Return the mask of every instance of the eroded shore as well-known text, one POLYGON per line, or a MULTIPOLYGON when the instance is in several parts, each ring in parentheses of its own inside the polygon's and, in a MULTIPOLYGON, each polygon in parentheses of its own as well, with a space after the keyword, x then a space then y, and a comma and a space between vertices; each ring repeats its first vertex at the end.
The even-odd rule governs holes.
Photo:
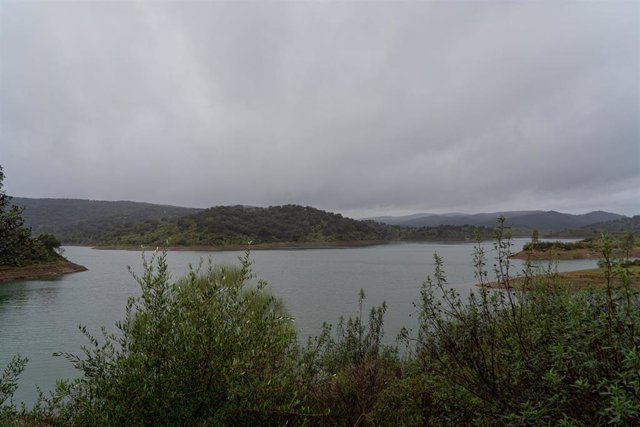
MULTIPOLYGON (((531 251, 521 251, 511 256, 512 259, 528 260, 582 260, 591 259, 595 260, 602 259, 602 250, 589 248, 589 249, 553 250, 539 251, 535 250, 531 251)), ((629 258, 640 258, 640 248, 635 248, 629 252, 629 258)), ((617 250, 612 253, 612 258, 622 258, 626 257, 626 254, 619 250, 617 250)))
MULTIPOLYGON (((544 276, 533 277, 529 278, 537 285, 551 285, 555 283, 559 283, 567 289, 576 290, 594 288, 602 288, 606 286, 606 274, 603 269, 595 268, 597 269, 577 270, 578 271, 565 272, 544 276)), ((632 267, 628 269, 630 286, 635 287, 640 287, 640 267, 632 267)), ((522 276, 509 279, 509 289, 521 289, 525 284, 525 280, 522 276)), ((494 289, 505 289, 505 284, 495 281, 491 281, 478 286, 494 289)), ((614 274, 612 277, 612 285, 616 287, 621 285, 621 279, 614 274)))
POLYGON ((64 260, 57 261, 22 267, 4 267, 0 268, 0 283, 6 282, 28 280, 43 279, 52 278, 67 274, 78 272, 87 271, 86 267, 64 260))

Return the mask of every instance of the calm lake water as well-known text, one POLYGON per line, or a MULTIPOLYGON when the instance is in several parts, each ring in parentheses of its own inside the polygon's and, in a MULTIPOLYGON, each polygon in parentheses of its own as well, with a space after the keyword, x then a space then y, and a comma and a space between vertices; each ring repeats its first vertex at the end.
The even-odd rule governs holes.
MULTIPOLYGON (((472 262, 473 244, 399 243, 359 248, 255 251, 250 255, 254 262, 253 269, 259 278, 267 281, 275 295, 284 298, 303 339, 318 332, 324 320, 334 324, 340 316, 356 315, 358 292, 362 287, 367 295, 367 305, 377 305, 386 300, 388 307, 385 326, 388 341, 393 342, 401 326, 415 327, 415 317, 412 302, 418 298, 420 285, 432 271, 434 251, 443 257, 449 285, 467 294, 474 285, 474 273, 472 262)), ((17 352, 30 359, 14 399, 31 404, 37 396, 36 385, 44 391, 52 390, 56 379, 77 376, 76 372, 65 359, 53 357, 52 353, 59 351, 77 353, 86 340, 77 329, 79 324, 85 325, 97 336, 102 325, 113 331, 115 321, 122 318, 127 297, 139 294, 139 288, 127 270, 128 265, 139 273, 142 264, 140 251, 96 250, 83 247, 65 247, 65 256, 72 261, 87 267, 88 271, 64 276, 57 279, 0 284, 0 370, 17 352)), ((240 252, 185 252, 170 252, 167 257, 174 278, 187 273, 190 264, 197 265, 200 258, 212 257, 215 263, 236 263, 240 252)), ((595 267, 596 261, 564 261, 557 264, 558 271, 568 271, 595 267)), ((519 250, 527 239, 514 239, 513 251, 519 250)), ((521 262, 513 261, 514 273, 521 271, 521 262)), ((487 255, 490 261, 495 254, 489 251, 487 255)))

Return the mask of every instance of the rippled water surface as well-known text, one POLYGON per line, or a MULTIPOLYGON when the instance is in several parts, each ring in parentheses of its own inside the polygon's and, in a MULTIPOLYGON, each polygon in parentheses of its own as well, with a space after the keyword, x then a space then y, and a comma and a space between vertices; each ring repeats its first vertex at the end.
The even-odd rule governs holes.
MULTIPOLYGON (((274 294, 284 298, 303 338, 317 333, 323 321, 334 323, 340 315, 356 314, 358 291, 363 288, 367 296, 367 304, 379 304, 386 300, 388 307, 385 328, 388 340, 392 341, 401 327, 415 325, 412 302, 417 298, 420 285, 432 269, 434 251, 443 257, 449 285, 466 294, 473 287, 472 244, 401 243, 360 248, 257 251, 251 254, 254 272, 269 283, 274 294)), ((122 317, 127 298, 139 292, 138 286, 126 269, 130 265, 136 271, 141 271, 141 253, 134 251, 109 251, 78 247, 66 247, 65 257, 87 267, 89 271, 67 275, 58 279, 0 284, 0 368, 4 367, 13 354, 19 353, 30 359, 15 397, 17 401, 34 402, 37 384, 43 391, 51 390, 56 379, 78 375, 65 359, 52 357, 52 352, 63 351, 77 353, 86 341, 77 328, 81 323, 98 335, 101 324, 112 330, 114 322, 122 317)), ((240 252, 185 252, 170 252, 167 257, 174 278, 187 273, 189 264, 197 265, 201 257, 212 257, 216 263, 236 263, 240 252)), ((595 267, 595 261, 563 261, 556 266, 560 272, 595 267)), ((521 270, 520 261, 513 261, 513 272, 521 270)), ((515 239, 514 251, 520 248, 525 241, 515 239)))

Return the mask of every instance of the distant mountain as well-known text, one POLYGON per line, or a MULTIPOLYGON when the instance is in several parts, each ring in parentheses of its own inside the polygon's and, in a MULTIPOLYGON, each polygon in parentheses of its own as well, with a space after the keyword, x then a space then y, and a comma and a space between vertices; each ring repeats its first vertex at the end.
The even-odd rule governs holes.
POLYGON ((489 213, 469 214, 418 214, 401 217, 379 217, 371 219, 384 223, 409 227, 416 227, 425 226, 432 227, 442 225, 465 225, 490 227, 494 226, 498 217, 503 215, 507 220, 507 224, 514 227, 538 230, 544 232, 558 231, 573 228, 579 228, 590 224, 626 218, 622 215, 600 211, 596 211, 585 214, 578 215, 562 213, 554 211, 505 211, 489 213))
POLYGON ((618 234, 629 233, 640 234, 640 215, 636 215, 632 217, 627 217, 611 221, 594 223, 583 227, 583 229, 588 229, 600 234, 603 233, 618 234))
POLYGON ((596 211, 585 214, 576 215, 557 212, 554 211, 545 212, 525 215, 515 218, 511 221, 511 225, 533 229, 534 228, 543 231, 560 231, 565 229, 580 228, 596 223, 616 220, 621 219, 626 217, 622 215, 600 211, 596 211))
POLYGON ((414 214, 405 216, 385 216, 366 218, 363 220, 370 220, 385 224, 394 225, 403 225, 405 222, 418 219, 425 218, 433 216, 438 216, 437 214, 423 213, 414 214))
POLYGON ((24 207, 23 216, 27 226, 31 228, 34 235, 45 233, 50 233, 54 234, 64 241, 65 237, 79 228, 92 229, 90 228, 154 221, 179 217, 199 212, 202 209, 180 207, 128 201, 102 201, 75 199, 41 199, 13 197, 12 204, 24 207))

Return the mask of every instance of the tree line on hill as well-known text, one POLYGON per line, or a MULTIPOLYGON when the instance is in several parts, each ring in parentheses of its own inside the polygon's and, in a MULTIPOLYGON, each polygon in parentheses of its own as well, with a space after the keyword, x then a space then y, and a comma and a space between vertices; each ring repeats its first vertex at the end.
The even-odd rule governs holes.
MULTIPOLYGON (((313 208, 295 205, 283 205, 264 208, 241 206, 217 206, 190 215, 139 222, 97 221, 82 223, 61 230, 60 239, 66 243, 105 245, 199 246, 242 245, 250 242, 254 244, 313 242, 348 242, 414 240, 472 240, 474 228, 469 226, 449 226, 408 228, 388 225, 372 221, 359 221, 313 208)), ((483 227, 481 231, 489 237, 491 229, 483 227)))

